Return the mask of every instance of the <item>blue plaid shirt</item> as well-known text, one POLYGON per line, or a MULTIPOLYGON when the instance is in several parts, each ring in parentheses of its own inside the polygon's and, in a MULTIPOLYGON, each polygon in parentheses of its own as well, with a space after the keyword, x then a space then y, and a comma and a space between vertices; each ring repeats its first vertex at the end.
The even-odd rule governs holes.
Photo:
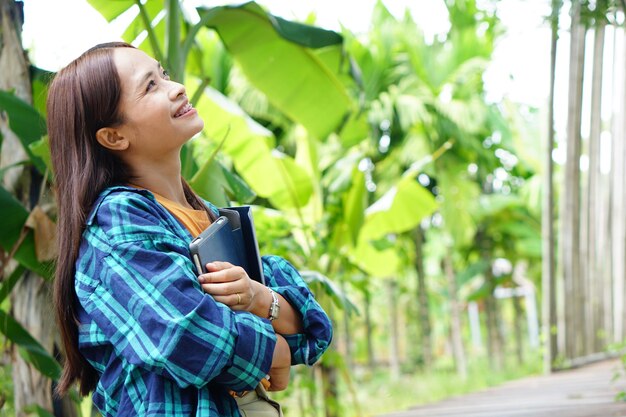
MULTIPOLYGON (((269 371, 276 338, 271 322, 250 313, 233 311, 202 291, 189 255, 188 244, 193 237, 147 190, 116 186, 102 192, 87 220, 76 264, 75 287, 79 302, 79 350, 101 376, 92 400, 104 416, 240 416, 236 404, 228 392, 252 389, 269 371)), ((281 257, 263 256, 263 266, 268 286, 285 297, 302 316, 305 333, 285 336, 291 350, 293 364, 313 364, 328 347, 332 336, 330 321, 294 268, 281 257)))

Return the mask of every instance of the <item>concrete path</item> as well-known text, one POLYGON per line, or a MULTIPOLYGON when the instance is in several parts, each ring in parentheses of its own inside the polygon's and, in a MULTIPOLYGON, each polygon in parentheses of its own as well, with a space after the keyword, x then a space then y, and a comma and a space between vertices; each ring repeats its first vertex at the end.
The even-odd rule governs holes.
POLYGON ((531 377, 509 382, 499 386, 475 393, 453 398, 437 403, 413 408, 406 411, 386 415, 385 417, 561 417, 626 417, 626 402, 615 402, 615 396, 621 391, 626 391, 626 378, 623 374, 623 367, 619 360, 609 360, 572 370, 564 371, 545 376, 531 377), (613 381, 614 375, 621 370, 622 376, 613 381))

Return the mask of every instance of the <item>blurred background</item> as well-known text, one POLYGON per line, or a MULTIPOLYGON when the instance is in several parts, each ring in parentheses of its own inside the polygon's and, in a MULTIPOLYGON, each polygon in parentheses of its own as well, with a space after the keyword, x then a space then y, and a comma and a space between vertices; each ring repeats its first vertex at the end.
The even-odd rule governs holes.
POLYGON ((625 83, 624 2, 620 0, 512 0, 260 1, 247 3, 173 0, 0 0, 0 208, 5 221, 1 229, 0 331, 3 335, 0 374, 0 415, 95 416, 89 397, 52 401, 51 391, 62 359, 52 316, 49 288, 53 273, 55 209, 45 126, 46 86, 54 73, 96 43, 124 39, 158 59, 174 79, 183 82, 206 127, 182 153, 184 177, 201 196, 218 205, 252 204, 262 253, 286 256, 301 272, 336 325, 333 346, 316 366, 294 368, 290 389, 275 395, 289 416, 373 416, 491 386, 528 375, 547 373, 621 355, 626 332, 624 316, 626 237, 624 178, 625 83))

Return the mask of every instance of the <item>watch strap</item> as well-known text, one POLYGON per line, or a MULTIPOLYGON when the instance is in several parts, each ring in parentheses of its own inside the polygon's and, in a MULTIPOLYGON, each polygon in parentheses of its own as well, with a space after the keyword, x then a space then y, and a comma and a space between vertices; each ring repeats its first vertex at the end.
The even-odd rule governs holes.
POLYGON ((272 302, 270 305, 268 317, 269 320, 272 321, 276 320, 279 316, 280 308, 279 302, 276 294, 272 289, 268 289, 272 297, 272 302))

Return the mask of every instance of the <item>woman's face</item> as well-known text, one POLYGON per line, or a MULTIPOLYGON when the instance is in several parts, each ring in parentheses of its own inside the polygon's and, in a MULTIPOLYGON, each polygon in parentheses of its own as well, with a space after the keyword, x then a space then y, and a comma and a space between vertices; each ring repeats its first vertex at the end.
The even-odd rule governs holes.
POLYGON ((136 157, 158 160, 174 151, 178 152, 184 143, 203 129, 204 123, 189 102, 183 85, 170 80, 167 74, 158 62, 141 51, 133 48, 115 48, 113 57, 121 82, 120 111, 124 122, 118 129, 129 142, 128 153, 136 157))

